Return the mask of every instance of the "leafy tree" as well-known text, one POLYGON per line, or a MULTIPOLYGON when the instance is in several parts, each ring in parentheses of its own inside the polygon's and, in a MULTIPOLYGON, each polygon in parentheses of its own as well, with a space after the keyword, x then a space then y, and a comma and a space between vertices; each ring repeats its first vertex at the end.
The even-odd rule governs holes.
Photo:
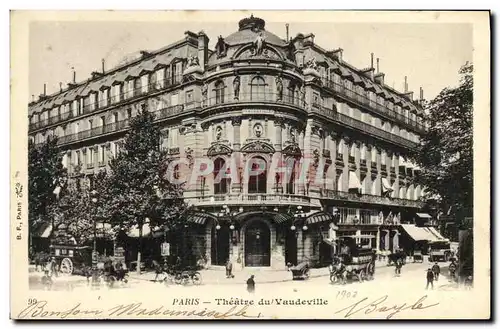
POLYGON ((67 178, 67 173, 62 163, 62 155, 57 145, 57 137, 48 138, 43 144, 34 144, 31 140, 28 146, 28 195, 29 211, 28 218, 30 235, 41 223, 52 223, 49 215, 51 206, 56 202, 56 196, 53 191, 58 191, 65 183, 67 178))
POLYGON ((454 209, 459 209, 461 214, 472 213, 473 197, 473 64, 467 63, 458 71, 461 76, 459 87, 443 89, 436 98, 427 103, 425 107, 426 113, 426 120, 429 124, 428 131, 422 136, 421 143, 415 155, 415 159, 422 169, 420 174, 416 177, 416 181, 426 187, 426 198, 437 200, 441 209, 447 211, 452 205, 454 209))
MULTIPOLYGON (((97 234, 102 235, 111 234, 111 232, 106 232, 103 225, 104 211, 105 203, 100 200, 95 205, 92 201, 90 186, 81 186, 74 181, 60 191, 59 201, 51 207, 51 215, 54 219, 54 231, 56 231, 64 225, 66 234, 72 237, 76 240, 77 244, 87 244, 94 239, 94 225, 96 222, 97 234)), ((95 176, 93 189, 97 191, 97 196, 104 195, 107 176, 105 171, 101 171, 95 176)))
MULTIPOLYGON (((179 226, 181 219, 180 213, 184 210, 185 206, 182 196, 182 186, 170 183, 165 173, 171 160, 165 150, 160 148, 161 134, 160 128, 155 122, 155 115, 148 111, 144 105, 137 115, 130 120, 130 129, 125 138, 119 153, 110 163, 110 171, 106 191, 106 212, 112 225, 120 230, 128 231, 133 228, 139 228, 139 247, 137 260, 139 265, 141 260, 141 250, 144 224, 149 223, 150 227, 160 227, 174 229, 179 226)), ((141 266, 136 266, 139 273, 141 266)))

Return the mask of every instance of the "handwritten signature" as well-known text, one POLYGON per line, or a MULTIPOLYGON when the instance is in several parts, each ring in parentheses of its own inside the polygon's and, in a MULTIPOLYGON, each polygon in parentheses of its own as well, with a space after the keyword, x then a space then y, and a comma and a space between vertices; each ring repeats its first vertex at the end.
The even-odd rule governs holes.
POLYGON ((353 315, 358 313, 364 311, 364 314, 379 313, 386 313, 390 312, 386 318, 391 319, 395 315, 403 311, 410 310, 414 311, 421 310, 433 307, 439 305, 439 303, 429 304, 425 305, 424 302, 428 296, 426 295, 422 296, 415 302, 410 304, 404 303, 400 305, 395 304, 389 307, 387 304, 388 294, 381 297, 370 301, 368 297, 366 297, 342 309, 335 312, 335 314, 344 312, 344 318, 349 318, 353 315))
POLYGON ((94 317, 99 316, 105 317, 120 316, 154 316, 177 317, 197 317, 206 318, 225 319, 233 317, 252 318, 259 318, 263 315, 259 313, 256 315, 248 314, 249 304, 242 307, 233 306, 225 311, 220 311, 210 310, 206 308, 202 309, 182 310, 172 309, 168 309, 163 306, 148 308, 144 306, 141 302, 126 304, 120 304, 106 310, 95 308, 89 309, 82 307, 82 303, 78 303, 72 307, 59 310, 49 308, 47 301, 42 300, 28 306, 18 314, 18 319, 51 318, 59 318, 64 319, 74 317, 90 316, 94 317))

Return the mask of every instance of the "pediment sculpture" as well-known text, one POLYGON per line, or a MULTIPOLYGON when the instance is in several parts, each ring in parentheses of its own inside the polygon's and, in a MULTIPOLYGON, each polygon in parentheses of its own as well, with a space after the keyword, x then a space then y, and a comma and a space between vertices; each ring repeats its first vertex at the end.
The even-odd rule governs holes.
POLYGON ((263 53, 265 41, 265 37, 263 35, 261 31, 257 36, 253 44, 254 45, 253 52, 253 56, 261 56, 263 53))
POLYGON ((275 149, 268 143, 261 141, 253 141, 243 146, 241 150, 242 153, 274 153, 275 149))
POLYGON ((228 155, 232 153, 232 149, 226 145, 220 143, 216 143, 209 148, 207 152, 207 156, 212 157, 212 156, 223 155, 228 155))
POLYGON ((199 60, 197 56, 193 55, 192 55, 188 58, 188 62, 187 66, 190 67, 195 66, 199 66, 199 60))

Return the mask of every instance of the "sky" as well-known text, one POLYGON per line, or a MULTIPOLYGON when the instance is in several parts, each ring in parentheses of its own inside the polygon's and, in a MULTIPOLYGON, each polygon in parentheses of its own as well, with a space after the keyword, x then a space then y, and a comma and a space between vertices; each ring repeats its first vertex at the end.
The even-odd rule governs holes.
MULTIPOLYGON (((403 92, 404 76, 408 76, 408 90, 414 92, 414 97, 418 97, 420 86, 424 91, 424 98, 429 99, 434 98, 443 88, 457 85, 459 77, 458 72, 461 66, 472 59, 472 26, 468 24, 447 23, 378 23, 312 22, 289 21, 290 37, 300 33, 314 33, 315 43, 327 50, 342 48, 344 61, 358 68, 370 67, 370 53, 374 53, 375 58, 380 58, 380 71, 385 73, 385 84, 403 92)), ((47 83, 47 94, 58 92, 60 81, 65 85, 72 80, 72 66, 76 70, 76 82, 89 79, 91 71, 101 71, 101 60, 105 58, 105 68, 109 69, 115 66, 127 56, 142 50, 155 50, 184 38, 184 32, 189 30, 196 33, 202 30, 209 36, 211 49, 213 49, 219 35, 226 36, 238 30, 238 19, 223 22, 181 21, 168 22, 158 21, 38 21, 30 23, 29 55, 29 93, 26 97, 29 101, 43 92, 43 84, 47 83)), ((285 23, 270 21, 265 14, 258 16, 266 21, 265 29, 283 38, 286 36, 285 23)))

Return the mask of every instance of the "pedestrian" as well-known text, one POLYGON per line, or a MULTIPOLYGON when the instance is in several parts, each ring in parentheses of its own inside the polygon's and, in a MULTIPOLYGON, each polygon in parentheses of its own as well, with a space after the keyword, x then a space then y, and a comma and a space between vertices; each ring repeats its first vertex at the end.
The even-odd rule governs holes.
POLYGON ((427 280, 426 291, 428 288, 430 283, 432 290, 433 288, 434 274, 431 268, 428 268, 426 276, 427 280))
POLYGON ((54 275, 57 277, 58 277, 58 272, 57 265, 55 257, 52 257, 50 261, 50 266, 51 276, 54 275))
POLYGON ((438 281, 440 273, 440 267, 436 261, 432 268, 432 272, 433 272, 435 277, 435 281, 438 281))
POLYGON ((395 272, 396 276, 400 276, 401 274, 401 269, 403 265, 403 262, 401 258, 399 258, 396 260, 395 267, 395 272))
POLYGON ((247 291, 250 293, 254 293, 255 290, 255 286, 254 275, 251 275, 249 279, 248 279, 246 283, 247 283, 247 291))
POLYGON ((161 265, 157 260, 153 260, 153 265, 156 275, 154 279, 154 282, 157 282, 158 277, 163 273, 163 270, 161 265))
POLYGON ((226 278, 234 278, 234 274, 233 276, 232 271, 233 266, 231 261, 229 260, 231 259, 227 259, 226 264, 226 278))
POLYGON ((51 276, 50 277, 49 272, 46 268, 44 271, 44 275, 41 280, 42 284, 43 284, 44 288, 50 290, 51 287, 53 283, 51 276))

